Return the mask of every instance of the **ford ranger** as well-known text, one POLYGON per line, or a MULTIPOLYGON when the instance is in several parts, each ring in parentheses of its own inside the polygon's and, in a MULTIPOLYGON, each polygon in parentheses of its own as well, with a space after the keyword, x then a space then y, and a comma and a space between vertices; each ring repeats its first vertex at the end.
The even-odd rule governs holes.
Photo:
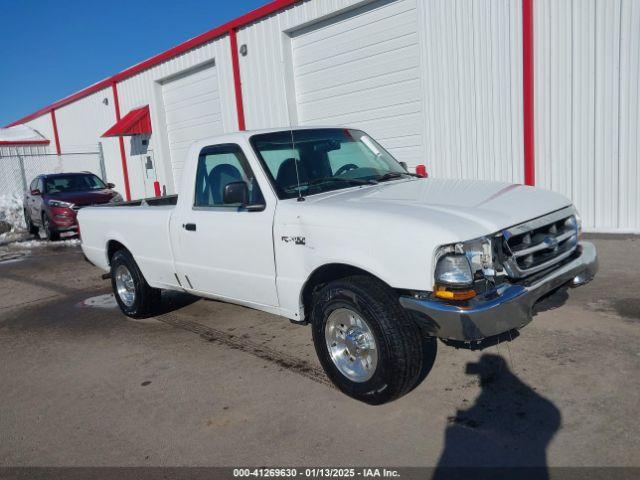
POLYGON ((163 290, 176 290, 266 311, 311 326, 316 352, 328 376, 345 394, 371 404, 382 404, 404 395, 418 383, 429 351, 435 355, 436 337, 449 342, 474 343, 520 329, 531 321, 533 304, 556 288, 586 284, 598 271, 595 246, 581 240, 580 216, 567 198, 556 193, 522 185, 494 182, 416 177, 364 131, 346 128, 296 128, 233 133, 193 144, 181 170, 173 171, 181 180, 180 195, 81 209, 78 214, 83 250, 89 261, 109 272, 116 300, 124 313, 132 317, 152 316, 163 290))

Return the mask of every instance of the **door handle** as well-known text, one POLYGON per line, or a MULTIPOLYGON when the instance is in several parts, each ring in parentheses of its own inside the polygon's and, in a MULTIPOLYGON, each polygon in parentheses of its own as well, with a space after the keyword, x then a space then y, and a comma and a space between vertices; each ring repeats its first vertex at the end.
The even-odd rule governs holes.
POLYGON ((196 224, 194 223, 187 223, 182 225, 183 228, 188 231, 196 231, 196 224))

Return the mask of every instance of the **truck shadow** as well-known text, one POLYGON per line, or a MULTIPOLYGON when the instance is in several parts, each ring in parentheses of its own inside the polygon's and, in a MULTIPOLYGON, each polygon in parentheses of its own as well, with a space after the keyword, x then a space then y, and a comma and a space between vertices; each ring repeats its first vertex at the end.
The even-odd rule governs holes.
POLYGON ((200 298, 184 292, 172 291, 166 290, 168 291, 163 291, 160 304, 157 305, 153 313, 153 316, 157 316, 162 315, 176 311, 194 303, 200 300, 200 298))
POLYGON ((467 363, 466 374, 478 376, 482 389, 473 406, 465 410, 458 410, 455 415, 448 418, 449 425, 445 431, 444 448, 432 479, 455 478, 466 478, 471 475, 475 478, 549 478, 546 451, 551 440, 561 426, 561 414, 556 406, 518 378, 509 368, 503 357, 493 354, 484 354, 477 363, 467 363), (494 467, 471 472, 468 467, 494 467), (525 471, 520 467, 529 467, 525 471))

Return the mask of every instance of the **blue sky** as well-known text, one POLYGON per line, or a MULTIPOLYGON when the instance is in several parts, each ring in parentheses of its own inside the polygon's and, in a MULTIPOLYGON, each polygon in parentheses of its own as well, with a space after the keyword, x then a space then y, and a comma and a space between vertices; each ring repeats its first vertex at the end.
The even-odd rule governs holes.
POLYGON ((268 0, 235 0, 231 1, 195 0, 137 0, 133 1, 111 0, 107 1, 85 0, 0 0, 0 16, 2 27, 0 31, 0 127, 5 125, 87 86, 208 30, 264 4, 268 0))

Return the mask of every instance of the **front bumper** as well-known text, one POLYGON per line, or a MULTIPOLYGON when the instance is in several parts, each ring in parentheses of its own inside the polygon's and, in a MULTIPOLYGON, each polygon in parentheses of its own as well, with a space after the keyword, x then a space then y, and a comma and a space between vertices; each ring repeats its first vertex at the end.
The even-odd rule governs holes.
POLYGON ((591 280, 598 270, 597 252, 594 245, 588 242, 582 242, 577 249, 577 255, 570 261, 529 283, 516 284, 508 283, 502 284, 489 293, 474 298, 462 304, 453 304, 433 297, 424 299, 410 296, 400 296, 400 305, 414 313, 414 317, 429 333, 441 338, 464 341, 476 341, 522 327, 532 320, 532 307, 542 296, 563 285, 579 286, 591 280))

